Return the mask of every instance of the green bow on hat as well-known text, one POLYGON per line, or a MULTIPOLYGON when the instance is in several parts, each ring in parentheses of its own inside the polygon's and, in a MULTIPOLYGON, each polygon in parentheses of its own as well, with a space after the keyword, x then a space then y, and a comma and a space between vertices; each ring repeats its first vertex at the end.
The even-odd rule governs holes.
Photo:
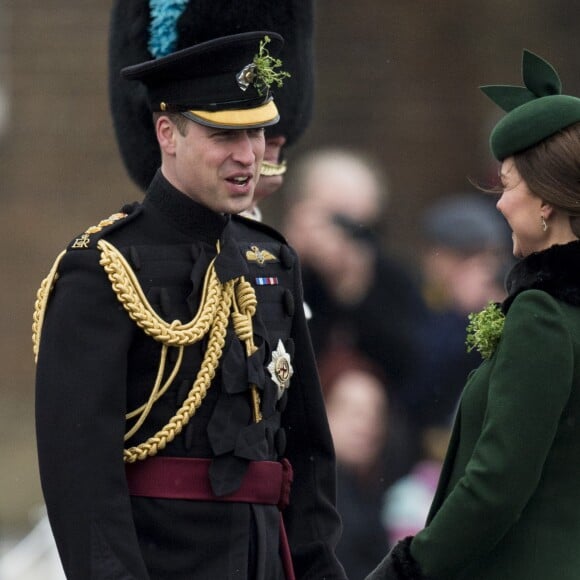
POLYGON ((510 156, 535 145, 568 126, 580 121, 580 98, 561 94, 561 81, 555 69, 548 62, 528 50, 524 50, 522 62, 522 74, 525 87, 505 85, 489 85, 479 87, 488 97, 508 113, 494 128, 490 137, 490 147, 495 158, 501 161, 510 156))

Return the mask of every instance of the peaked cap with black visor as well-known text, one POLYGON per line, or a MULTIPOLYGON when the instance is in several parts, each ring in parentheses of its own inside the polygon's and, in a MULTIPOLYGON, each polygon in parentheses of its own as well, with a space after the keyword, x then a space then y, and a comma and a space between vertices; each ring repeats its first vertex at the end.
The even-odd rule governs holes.
POLYGON ((255 31, 217 38, 170 54, 164 57, 124 68, 121 73, 124 78, 141 81, 146 87, 149 106, 152 112, 180 113, 191 120, 206 126, 225 129, 242 129, 266 127, 278 123, 279 115, 269 87, 278 79, 281 85, 285 73, 279 69, 283 64, 275 57, 283 43, 282 37, 273 32, 255 31))
MULTIPOLYGON (((271 54, 275 54, 273 33, 285 38, 277 56, 282 60, 284 69, 292 75, 283 79, 283 87, 272 86, 272 92, 280 117, 279 123, 266 126, 266 137, 285 136, 286 146, 292 146, 307 128, 312 115, 314 86, 313 53, 313 0, 286 0, 282 2, 267 0, 245 0, 239 3, 221 0, 114 0, 111 16, 109 43, 109 96, 115 134, 124 164, 131 178, 142 190, 146 190, 160 163, 160 154, 152 120, 148 92, 144 84, 132 82, 120 74, 121 69, 154 59, 163 58, 173 53, 220 37, 258 30, 270 31, 271 42, 267 47, 271 54)), ((275 171, 282 173, 285 167, 282 163, 275 171)))

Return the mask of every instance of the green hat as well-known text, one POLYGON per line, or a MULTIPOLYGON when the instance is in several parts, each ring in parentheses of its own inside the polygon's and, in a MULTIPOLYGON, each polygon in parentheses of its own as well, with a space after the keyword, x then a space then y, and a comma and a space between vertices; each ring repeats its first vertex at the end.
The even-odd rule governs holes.
POLYGON ((510 156, 535 145, 568 126, 580 121, 580 98, 561 94, 561 81, 556 71, 549 63, 530 51, 524 49, 522 63, 522 74, 525 87, 504 85, 489 85, 479 87, 488 97, 508 113, 494 128, 490 137, 490 147, 495 158, 501 161, 510 156))

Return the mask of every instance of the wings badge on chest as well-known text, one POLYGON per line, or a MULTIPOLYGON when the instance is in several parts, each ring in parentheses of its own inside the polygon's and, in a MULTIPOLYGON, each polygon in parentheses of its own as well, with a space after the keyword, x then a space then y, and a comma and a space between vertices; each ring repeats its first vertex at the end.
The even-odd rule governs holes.
POLYGON ((274 262, 278 261, 275 255, 267 250, 262 250, 256 245, 252 245, 249 250, 247 250, 245 255, 248 262, 255 262, 259 265, 263 265, 268 262, 274 262))

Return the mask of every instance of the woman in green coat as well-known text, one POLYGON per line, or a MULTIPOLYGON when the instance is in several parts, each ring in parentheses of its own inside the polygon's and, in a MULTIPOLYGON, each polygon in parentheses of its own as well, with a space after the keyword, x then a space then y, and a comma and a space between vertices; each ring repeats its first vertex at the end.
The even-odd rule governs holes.
POLYGON ((512 230, 514 256, 521 258, 507 278, 507 300, 471 317, 467 342, 481 351, 485 361, 469 377, 463 393, 446 459, 425 529, 397 544, 366 580, 579 580, 580 572, 580 216, 580 99, 561 94, 560 78, 548 62, 524 50, 523 75, 526 87, 488 86, 481 89, 508 113, 491 132, 491 151, 501 164, 501 194, 497 206, 512 230))

